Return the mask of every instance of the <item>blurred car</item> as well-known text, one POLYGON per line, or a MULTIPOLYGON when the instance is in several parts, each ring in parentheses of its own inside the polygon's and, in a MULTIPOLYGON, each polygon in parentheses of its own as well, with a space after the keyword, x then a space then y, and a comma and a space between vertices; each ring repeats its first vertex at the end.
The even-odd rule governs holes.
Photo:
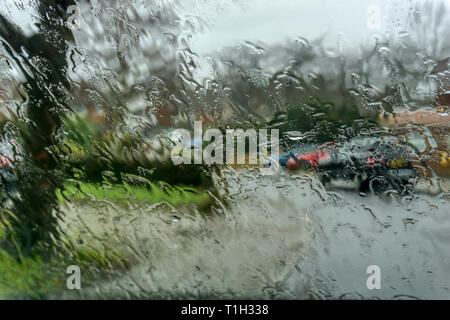
POLYGON ((401 192, 406 191, 407 185, 418 175, 412 163, 418 156, 417 150, 413 147, 400 141, 394 137, 382 137, 380 138, 357 138, 341 144, 331 142, 320 146, 300 145, 286 153, 281 154, 279 159, 280 165, 290 170, 313 168, 319 173, 319 177, 325 186, 336 180, 355 182, 360 191, 365 192, 370 190, 383 191, 392 188, 401 192))

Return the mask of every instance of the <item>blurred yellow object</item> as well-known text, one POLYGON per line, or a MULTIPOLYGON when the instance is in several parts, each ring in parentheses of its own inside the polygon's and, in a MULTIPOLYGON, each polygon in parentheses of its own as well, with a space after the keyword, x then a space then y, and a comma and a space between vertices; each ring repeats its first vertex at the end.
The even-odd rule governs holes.
POLYGON ((388 163, 391 168, 401 168, 407 165, 407 162, 402 158, 395 160, 390 160, 388 163))
POLYGON ((448 156, 447 153, 443 152, 442 155, 441 161, 440 162, 441 166, 446 167, 448 167, 450 163, 449 162, 448 156))

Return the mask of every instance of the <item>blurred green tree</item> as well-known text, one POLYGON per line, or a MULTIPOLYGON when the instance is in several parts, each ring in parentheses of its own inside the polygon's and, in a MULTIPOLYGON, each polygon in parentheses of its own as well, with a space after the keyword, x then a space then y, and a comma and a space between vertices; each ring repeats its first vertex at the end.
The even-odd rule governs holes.
POLYGON ((66 60, 67 42, 72 40, 72 34, 66 23, 68 17, 67 8, 75 4, 73 0, 40 0, 38 3, 39 19, 37 26, 40 32, 28 37, 2 14, 0 14, 0 41, 10 57, 21 70, 26 79, 23 89, 26 94, 26 116, 19 120, 18 126, 23 140, 23 146, 25 153, 25 159, 19 174, 19 190, 22 198, 14 201, 14 214, 18 217, 11 222, 13 226, 10 240, 14 240, 21 254, 30 254, 35 248, 37 243, 48 245, 50 240, 58 238, 57 221, 57 201, 54 190, 61 182, 58 173, 61 168, 61 164, 56 153, 57 134, 62 122, 62 114, 67 107, 64 101, 64 89, 70 87, 66 77, 67 64, 66 60))

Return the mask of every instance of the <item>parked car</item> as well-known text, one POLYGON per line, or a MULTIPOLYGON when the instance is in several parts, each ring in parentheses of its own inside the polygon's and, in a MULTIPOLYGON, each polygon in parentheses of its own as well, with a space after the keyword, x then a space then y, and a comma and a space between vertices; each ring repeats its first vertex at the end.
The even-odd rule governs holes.
POLYGON ((401 141, 394 137, 384 137, 374 138, 357 138, 341 144, 332 142, 317 146, 309 145, 298 145, 288 152, 280 155, 280 165, 290 170, 295 170, 303 168, 313 168, 319 173, 319 177, 323 184, 327 185, 335 180, 357 182, 358 189, 363 192, 371 190, 382 191, 392 188, 400 192, 405 192, 409 183, 418 175, 412 161, 418 160, 418 151, 415 147, 401 141))

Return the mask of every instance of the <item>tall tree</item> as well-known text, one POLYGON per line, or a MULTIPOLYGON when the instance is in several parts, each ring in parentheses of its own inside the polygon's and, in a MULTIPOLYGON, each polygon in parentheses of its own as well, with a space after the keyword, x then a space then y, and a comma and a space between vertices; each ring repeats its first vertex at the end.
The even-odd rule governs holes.
POLYGON ((55 188, 59 183, 57 174, 62 164, 55 155, 56 137, 62 122, 61 117, 65 108, 64 95, 64 89, 69 86, 66 76, 67 64, 66 60, 67 42, 72 37, 71 31, 67 26, 67 8, 74 4, 73 0, 40 0, 38 8, 40 20, 37 24, 40 33, 28 37, 4 16, 0 13, 0 40, 10 57, 21 70, 27 80, 22 86, 26 94, 26 119, 21 119, 19 126, 23 141, 23 147, 25 154, 25 160, 19 174, 19 189, 21 196, 20 200, 15 200, 14 212, 18 219, 13 221, 13 231, 10 238, 15 241, 22 254, 30 254, 37 243, 48 244, 50 240, 58 237, 57 224, 57 200, 55 194, 55 188))

